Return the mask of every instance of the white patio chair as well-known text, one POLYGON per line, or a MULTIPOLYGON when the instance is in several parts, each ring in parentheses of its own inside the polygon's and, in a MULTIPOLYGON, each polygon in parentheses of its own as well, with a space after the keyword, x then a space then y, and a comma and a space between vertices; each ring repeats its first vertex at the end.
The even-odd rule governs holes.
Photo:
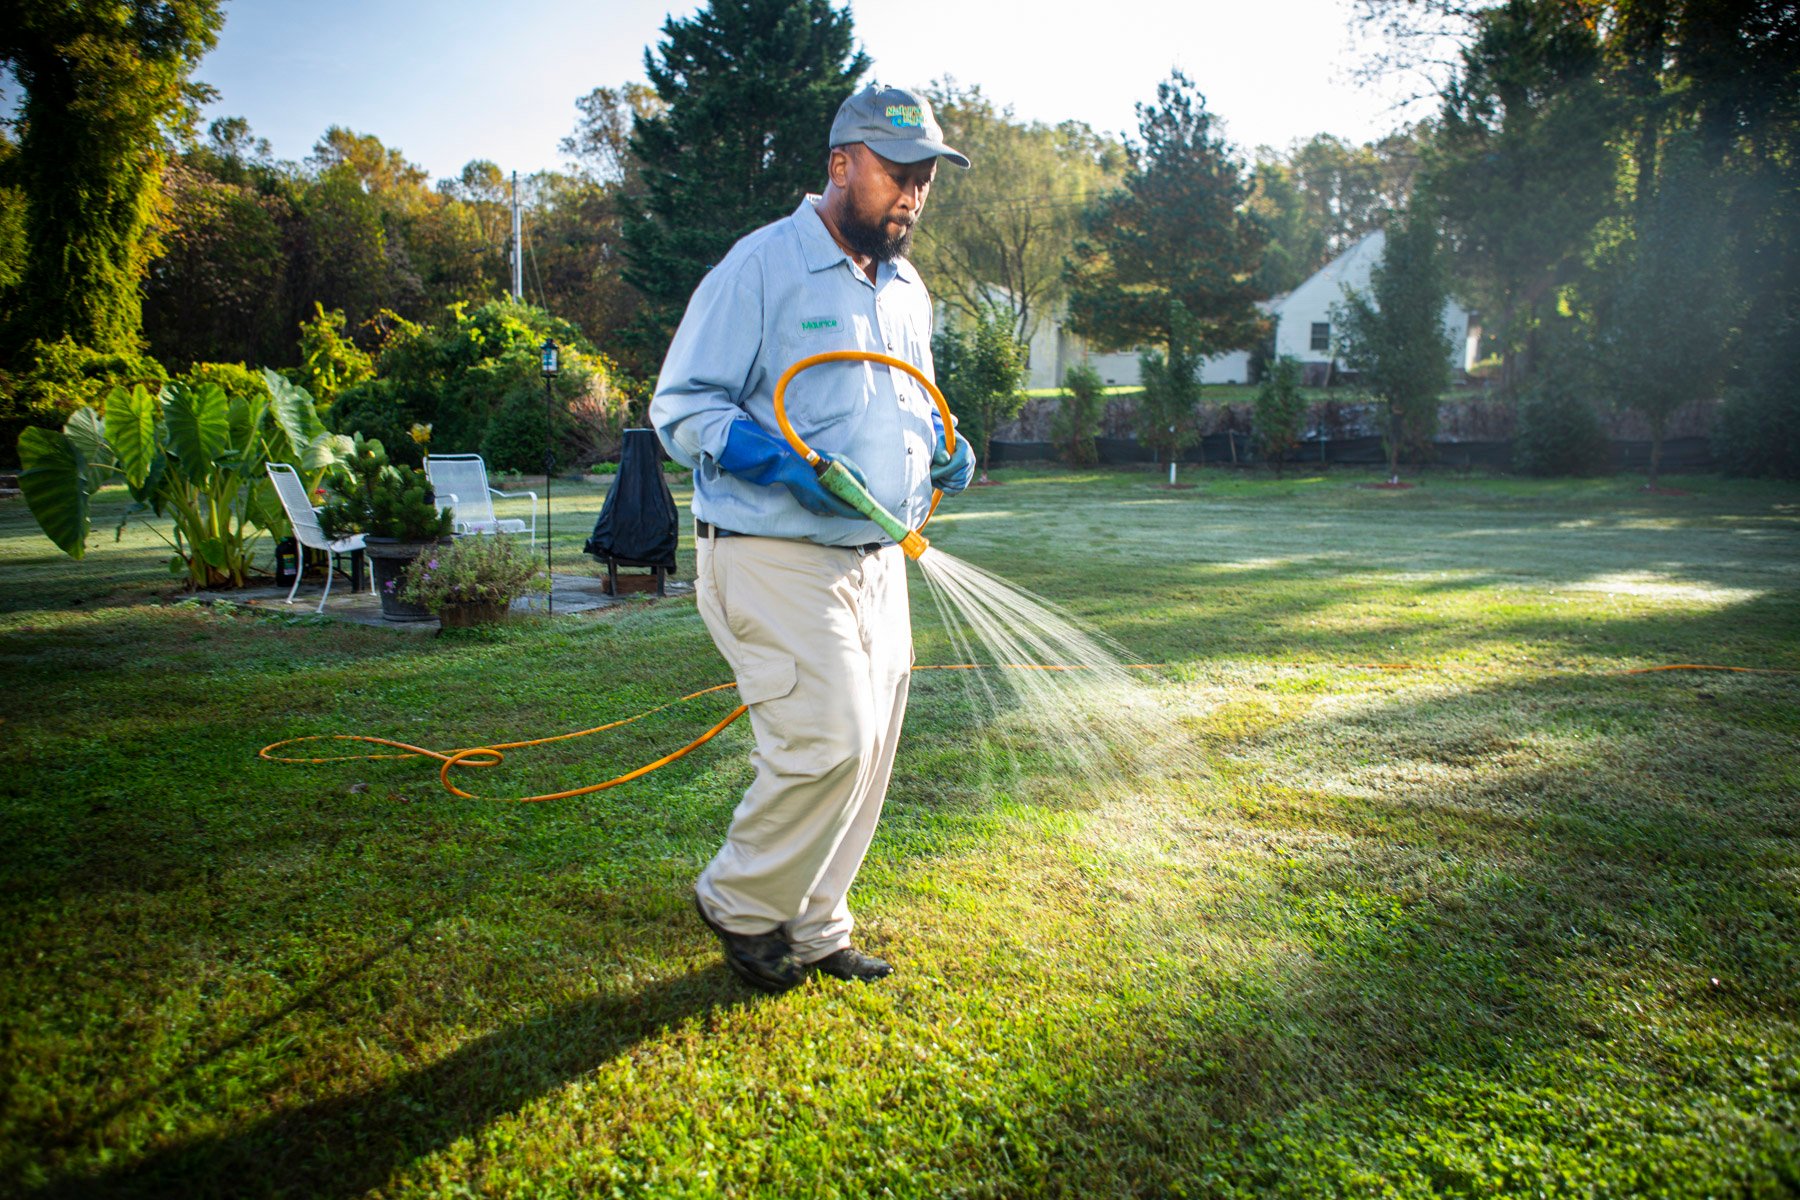
MULTIPOLYGON (((333 540, 326 537, 319 523, 316 511, 303 481, 293 466, 282 463, 268 463, 267 469, 292 528, 297 545, 294 582, 285 603, 292 604, 304 571, 306 547, 326 553, 325 588, 316 611, 322 613, 331 588, 333 573, 332 558, 338 554, 360 552, 364 549, 365 535, 357 534, 347 538, 333 540)), ((373 572, 370 570, 370 591, 374 592, 373 572)))
POLYGON ((478 454, 428 455, 424 464, 438 503, 451 505, 453 511, 453 532, 461 534, 529 533, 531 546, 535 546, 537 495, 532 491, 503 492, 490 486, 484 460, 478 454), (492 503, 493 497, 521 497, 528 497, 532 502, 530 522, 514 518, 497 518, 492 503))

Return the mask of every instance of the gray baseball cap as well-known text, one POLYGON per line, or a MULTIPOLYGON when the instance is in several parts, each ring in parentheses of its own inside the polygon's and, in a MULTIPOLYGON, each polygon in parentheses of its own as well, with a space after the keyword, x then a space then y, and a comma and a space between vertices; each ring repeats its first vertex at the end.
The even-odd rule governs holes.
POLYGON ((909 89, 872 84, 844 100, 832 124, 828 146, 835 147, 860 142, 880 156, 895 162, 910 164, 939 156, 965 169, 972 165, 967 157, 943 143, 941 129, 925 97, 909 89))

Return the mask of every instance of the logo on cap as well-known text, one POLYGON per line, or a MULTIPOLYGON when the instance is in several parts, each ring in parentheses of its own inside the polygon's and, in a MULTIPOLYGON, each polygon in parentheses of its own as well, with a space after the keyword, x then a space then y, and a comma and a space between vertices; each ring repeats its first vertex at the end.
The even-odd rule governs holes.
POLYGON ((922 127, 924 123, 921 107, 916 105, 888 105, 884 113, 895 127, 922 127))

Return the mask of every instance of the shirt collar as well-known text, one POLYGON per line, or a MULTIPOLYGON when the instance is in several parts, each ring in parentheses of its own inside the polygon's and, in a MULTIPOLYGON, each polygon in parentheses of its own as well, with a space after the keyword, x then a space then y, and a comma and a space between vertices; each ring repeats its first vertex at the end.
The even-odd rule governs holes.
MULTIPOLYGON (((804 261, 809 272, 819 272, 845 262, 860 275, 860 271, 849 255, 837 242, 818 214, 816 206, 821 197, 816 194, 807 194, 791 217, 798 232, 804 261)), ((878 264, 877 279, 896 277, 909 283, 917 284, 923 282, 909 259, 900 258, 890 263, 878 264)))

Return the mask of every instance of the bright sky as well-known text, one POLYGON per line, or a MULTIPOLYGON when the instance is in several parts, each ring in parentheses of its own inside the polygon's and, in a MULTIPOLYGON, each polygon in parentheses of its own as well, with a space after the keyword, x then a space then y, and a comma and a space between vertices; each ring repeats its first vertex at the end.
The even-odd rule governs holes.
MULTIPOLYGON (((221 93, 205 116, 242 115, 281 159, 302 160, 329 125, 375 135, 438 178, 454 175, 469 161, 483 157, 522 174, 562 165, 557 143, 574 127, 576 98, 599 86, 644 80, 643 54, 668 16, 690 16, 699 4, 651 0, 309 0, 229 0, 219 44, 196 74, 221 93)), ((1176 65, 1196 81, 1231 141, 1246 152, 1327 131, 1360 143, 1400 124, 1394 93, 1355 85, 1349 74, 1360 59, 1350 33, 1350 0, 1199 1, 1123 0, 1078 4, 1053 0, 1026 7, 992 0, 852 0, 856 37, 875 62, 871 77, 918 87, 947 74, 981 89, 1022 118, 1053 122, 1073 118, 1116 133, 1135 133, 1134 103, 1153 99, 1156 84, 1176 65)))

